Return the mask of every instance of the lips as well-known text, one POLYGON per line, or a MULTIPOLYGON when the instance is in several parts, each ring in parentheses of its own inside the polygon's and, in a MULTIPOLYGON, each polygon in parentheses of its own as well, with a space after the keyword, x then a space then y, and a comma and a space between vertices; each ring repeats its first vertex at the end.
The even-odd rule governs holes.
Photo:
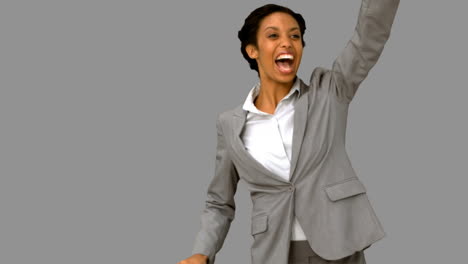
POLYGON ((278 69, 281 73, 288 74, 292 73, 294 69, 293 70, 294 55, 291 53, 287 53, 283 52, 278 55, 275 60, 275 64, 276 64, 278 69))

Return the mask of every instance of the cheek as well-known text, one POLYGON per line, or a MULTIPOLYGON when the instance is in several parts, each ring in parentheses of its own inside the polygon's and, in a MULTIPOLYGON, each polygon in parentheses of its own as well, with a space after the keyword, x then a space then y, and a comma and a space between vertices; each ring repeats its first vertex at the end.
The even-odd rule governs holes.
POLYGON ((273 44, 269 43, 263 43, 259 50, 259 54, 261 54, 265 59, 269 56, 271 57, 274 52, 275 47, 274 46, 273 44))
POLYGON ((259 58, 264 64, 269 63, 270 63, 274 62, 273 58, 272 60, 273 52, 268 49, 264 49, 260 52, 259 53, 259 58))
POLYGON ((300 47, 297 51, 297 53, 299 57, 298 63, 299 62, 300 62, 302 58, 303 51, 300 47))
POLYGON ((302 53, 303 55, 302 51, 300 52, 299 53, 299 62, 302 58, 302 53))

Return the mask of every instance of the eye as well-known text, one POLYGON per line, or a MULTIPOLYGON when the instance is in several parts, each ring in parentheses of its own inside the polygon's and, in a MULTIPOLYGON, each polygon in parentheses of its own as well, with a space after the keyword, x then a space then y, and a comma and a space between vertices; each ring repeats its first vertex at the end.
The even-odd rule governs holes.
POLYGON ((293 34, 291 37, 294 39, 300 39, 300 35, 296 34, 293 34))
POLYGON ((278 37, 278 34, 274 33, 270 34, 269 33, 268 38, 274 38, 278 37))

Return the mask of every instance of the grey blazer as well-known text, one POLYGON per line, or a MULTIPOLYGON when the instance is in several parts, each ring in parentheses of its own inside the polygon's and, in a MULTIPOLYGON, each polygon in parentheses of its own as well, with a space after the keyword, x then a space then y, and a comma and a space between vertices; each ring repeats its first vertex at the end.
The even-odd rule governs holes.
POLYGON ((336 260, 365 249, 386 235, 380 222, 373 209, 366 193, 366 188, 353 169, 345 148, 345 138, 348 107, 360 84, 377 61, 390 35, 391 28, 400 0, 362 0, 357 25, 351 39, 333 63, 332 70, 317 66, 313 71, 308 85, 301 80, 300 85, 301 93, 295 105, 294 126, 292 142, 292 156, 289 181, 273 174, 251 156, 246 150, 240 136, 244 126, 247 112, 242 109, 242 104, 233 109, 220 113, 217 119, 217 141, 215 173, 208 187, 206 205, 201 215, 201 229, 197 234, 192 252, 207 255, 209 264, 214 264, 217 251, 221 249, 235 214, 235 202, 234 197, 239 179, 245 181, 253 203, 251 215, 251 233, 253 240, 251 247, 251 264, 287 264, 293 216, 296 215, 313 250, 321 257, 328 260, 336 260))

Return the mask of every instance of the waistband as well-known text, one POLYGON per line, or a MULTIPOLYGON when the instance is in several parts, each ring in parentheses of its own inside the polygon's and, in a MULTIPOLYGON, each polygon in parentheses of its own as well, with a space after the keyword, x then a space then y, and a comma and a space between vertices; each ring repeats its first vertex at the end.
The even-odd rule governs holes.
POLYGON ((312 249, 310 246, 309 242, 306 240, 291 240, 290 242, 289 257, 291 259, 295 259, 306 258, 310 256, 317 256, 317 255, 312 249))

